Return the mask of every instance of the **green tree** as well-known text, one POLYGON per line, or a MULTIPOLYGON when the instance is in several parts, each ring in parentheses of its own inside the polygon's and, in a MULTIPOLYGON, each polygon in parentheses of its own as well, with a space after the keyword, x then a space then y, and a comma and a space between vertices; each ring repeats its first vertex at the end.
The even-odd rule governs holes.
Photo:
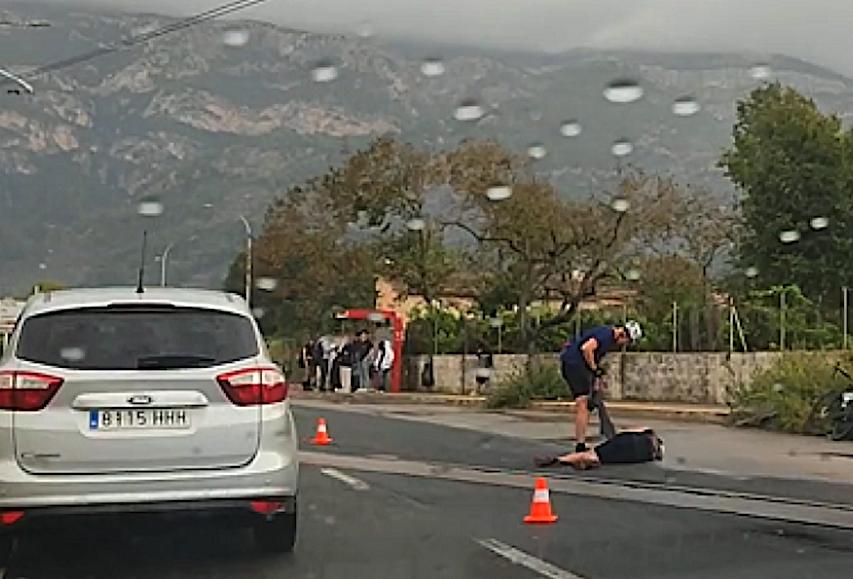
POLYGON ((816 298, 837 294, 838 288, 853 282, 850 264, 853 257, 853 204, 851 200, 851 154, 851 135, 843 131, 840 119, 835 115, 823 114, 814 102, 792 89, 773 84, 756 89, 747 99, 738 103, 732 146, 722 155, 720 165, 743 194, 741 206, 745 227, 737 248, 740 269, 755 268, 757 283, 762 286, 796 284, 809 296, 816 298), (781 243, 779 234, 790 231, 790 243, 781 243), (829 220, 825 229, 821 218, 829 220))
POLYGON ((782 326, 784 322, 785 350, 825 349, 836 348, 841 344, 841 333, 838 326, 821 318, 819 309, 813 301, 807 298, 798 286, 789 286, 774 286, 765 290, 753 290, 748 292, 738 305, 748 345, 752 349, 768 349, 775 350, 781 348, 782 326), (782 312, 782 294, 784 294, 784 316, 782 312))
MULTIPOLYGON (((262 329, 269 335, 281 335, 301 339, 331 329, 333 322, 333 310, 348 307, 372 307, 375 302, 376 259, 371 246, 346 238, 346 223, 339 219, 331 209, 323 179, 316 179, 290 190, 269 208, 261 234, 256 239, 254 257, 254 276, 256 280, 264 279, 266 283, 257 285, 253 290, 253 306, 259 310, 262 329)), ((242 294, 245 254, 241 253, 233 260, 226 283, 226 289, 242 294)))
POLYGON ((492 294, 503 301, 512 295, 519 310, 519 335, 527 353, 534 353, 541 334, 572 320, 581 302, 595 295, 601 283, 616 276, 632 259, 669 234, 673 227, 673 214, 670 207, 678 201, 682 192, 672 181, 636 173, 625 178, 612 194, 582 200, 567 200, 552 186, 534 178, 516 174, 512 176, 511 197, 498 201, 488 195, 488 189, 474 186, 461 180, 453 184, 467 196, 461 215, 451 223, 469 233, 477 242, 481 253, 493 255, 487 260, 497 268, 487 279, 497 284, 492 294), (535 303, 543 300, 560 303, 556 315, 534 321, 530 313, 535 303))

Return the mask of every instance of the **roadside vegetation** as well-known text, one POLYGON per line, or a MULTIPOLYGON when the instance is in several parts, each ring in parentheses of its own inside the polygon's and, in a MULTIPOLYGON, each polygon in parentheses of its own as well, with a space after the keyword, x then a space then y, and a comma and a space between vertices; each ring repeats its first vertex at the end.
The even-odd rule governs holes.
POLYGON ((488 394, 486 403, 488 408, 525 408, 530 406, 531 402, 541 400, 555 400, 570 399, 570 393, 566 384, 563 380, 556 365, 538 363, 526 368, 517 369, 498 382, 488 394))
POLYGON ((846 369, 853 368, 853 354, 828 356, 824 353, 812 352, 792 352, 780 358, 778 362, 753 377, 750 385, 741 385, 732 392, 732 423, 739 426, 757 427, 791 433, 820 435, 827 434, 829 427, 827 417, 821 413, 817 403, 827 395, 849 386, 849 382, 839 373, 834 371, 836 362, 846 369))

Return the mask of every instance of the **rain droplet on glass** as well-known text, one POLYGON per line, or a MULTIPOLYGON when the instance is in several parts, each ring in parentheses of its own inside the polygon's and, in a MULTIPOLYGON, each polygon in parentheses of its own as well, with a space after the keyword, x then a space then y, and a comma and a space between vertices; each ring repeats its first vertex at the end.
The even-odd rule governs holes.
POLYGON ((60 349, 60 356, 63 360, 74 362, 82 360, 85 358, 85 349, 78 347, 68 347, 60 349))
POLYGON ((825 217, 815 217, 810 220, 810 225, 812 229, 817 230, 821 230, 827 228, 829 225, 829 219, 825 217))
POLYGON ((604 89, 603 94, 608 101, 613 103, 624 104, 636 102, 642 98, 644 94, 644 89, 636 81, 628 79, 620 79, 612 82, 604 89))
POLYGON ((424 219, 420 218, 414 218, 409 220, 406 224, 407 228, 412 231, 422 231, 426 227, 426 223, 424 219))
POLYGON ((615 211, 619 213, 623 213, 628 211, 630 207, 630 202, 626 199, 618 198, 613 200, 611 204, 611 208, 615 211))
POLYGON ((334 64, 327 62, 321 62, 312 69, 311 74, 313 81, 319 83, 326 83, 334 81, 338 78, 338 69, 334 64))
POLYGON ((774 383, 772 387, 773 392, 777 393, 781 393, 784 389, 784 385, 780 383, 774 383))
POLYGON ((466 122, 471 122, 480 120, 484 116, 485 112, 482 106, 475 101, 471 100, 465 100, 456 109, 454 113, 454 117, 457 121, 466 122))
POLYGON ((783 243, 787 244, 796 242, 800 240, 801 236, 800 232, 796 230, 786 230, 779 233, 779 240, 783 243))
POLYGON ((158 199, 152 198, 142 200, 138 205, 137 210, 139 215, 147 217, 155 217, 161 215, 164 210, 163 204, 158 199))
POLYGON ((547 156, 547 150, 543 144, 539 143, 535 143, 528 146, 527 153, 529 157, 535 160, 541 160, 547 156))
POLYGON ((752 79, 759 80, 766 80, 770 78, 772 74, 772 70, 770 66, 766 64, 756 64, 750 68, 749 73, 752 79))
POLYGON ((631 142, 626 139, 620 139, 611 144, 611 152, 614 156, 619 157, 624 157, 630 155, 634 151, 634 146, 631 142))
POLYGON ((543 117, 543 114, 541 110, 535 109, 531 109, 527 112, 529 116, 532 121, 536 122, 540 121, 543 117))
POLYGON ((756 267, 752 266, 745 268, 744 275, 749 278, 754 278, 758 276, 759 272, 759 271, 756 267))
POLYGON ((228 29, 223 34, 223 43, 227 46, 236 48, 245 46, 249 42, 250 35, 248 31, 244 29, 228 29))
POLYGON ((700 112, 701 106, 692 96, 684 96, 675 100, 672 106, 672 111, 675 116, 686 117, 692 116, 700 112))
POLYGON ((271 291, 275 290, 278 284, 278 280, 272 277, 259 277, 256 282, 256 287, 261 290, 266 291, 271 291))
POLYGON ((40 262, 38 266, 40 270, 46 270, 47 268, 47 264, 42 262, 41 264, 40 262))
POLYGON ((636 268, 632 268, 627 270, 625 274, 626 279, 630 281, 635 281, 639 280, 641 276, 641 272, 636 268))
POLYGON ((261 307, 255 307, 251 310, 253 315, 256 319, 260 319, 264 317, 266 313, 265 309, 261 307))
POLYGON ((560 127, 560 132, 562 136, 569 138, 575 137, 579 136, 582 132, 582 125, 576 120, 569 120, 563 122, 560 127))
POLYGON ((422 75, 429 77, 437 77, 443 75, 446 70, 445 66, 442 60, 438 58, 428 58, 423 61, 420 68, 422 75))
POLYGON ((357 35, 361 38, 365 39, 369 39, 375 35, 375 31, 370 21, 363 21, 358 24, 356 31, 357 35))
POLYGON ((512 187, 504 185, 494 186, 488 188, 486 194, 487 198, 492 201, 502 201, 508 199, 512 196, 512 187))

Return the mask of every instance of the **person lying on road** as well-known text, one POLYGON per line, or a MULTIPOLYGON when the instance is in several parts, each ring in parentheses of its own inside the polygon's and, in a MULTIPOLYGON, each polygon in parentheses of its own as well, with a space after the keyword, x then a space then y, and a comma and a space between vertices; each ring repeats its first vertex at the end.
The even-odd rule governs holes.
POLYGON ((544 467, 559 464, 571 466, 576 469, 581 470, 598 467, 604 464, 630 464, 663 460, 664 443, 651 428, 643 429, 626 430, 617 434, 611 439, 589 450, 570 453, 558 456, 547 456, 533 458, 537 467, 544 467))

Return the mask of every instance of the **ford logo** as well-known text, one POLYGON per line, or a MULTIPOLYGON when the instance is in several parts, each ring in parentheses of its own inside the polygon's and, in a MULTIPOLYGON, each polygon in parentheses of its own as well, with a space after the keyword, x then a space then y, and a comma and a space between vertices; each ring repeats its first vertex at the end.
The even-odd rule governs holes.
POLYGON ((146 395, 134 395, 127 399, 129 404, 136 405, 150 405, 153 401, 153 397, 146 395))

